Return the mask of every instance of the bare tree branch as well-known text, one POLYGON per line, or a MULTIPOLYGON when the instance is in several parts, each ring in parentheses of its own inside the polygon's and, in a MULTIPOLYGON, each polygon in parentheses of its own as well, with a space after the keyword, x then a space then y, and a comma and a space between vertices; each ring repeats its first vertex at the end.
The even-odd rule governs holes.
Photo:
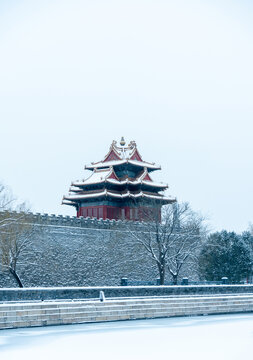
POLYGON ((34 225, 27 222, 27 211, 25 203, 16 205, 16 208, 24 211, 20 212, 13 211, 13 208, 15 200, 8 189, 2 184, 0 186, 0 257, 3 270, 8 271, 13 276, 19 287, 24 287, 21 280, 17 273, 17 264, 21 256, 24 258, 29 251, 29 249, 34 229, 34 225))
POLYGON ((196 254, 201 245, 201 239, 204 233, 204 225, 203 227, 204 218, 192 211, 188 203, 177 204, 171 204, 163 207, 162 212, 162 219, 158 216, 161 206, 160 204, 154 203, 145 216, 145 219, 149 219, 142 226, 144 231, 138 232, 129 225, 129 231, 134 239, 147 251, 150 257, 155 263, 157 267, 160 279, 160 285, 164 284, 166 268, 172 276, 174 284, 176 284, 182 267, 185 263, 193 264, 196 259, 196 254))

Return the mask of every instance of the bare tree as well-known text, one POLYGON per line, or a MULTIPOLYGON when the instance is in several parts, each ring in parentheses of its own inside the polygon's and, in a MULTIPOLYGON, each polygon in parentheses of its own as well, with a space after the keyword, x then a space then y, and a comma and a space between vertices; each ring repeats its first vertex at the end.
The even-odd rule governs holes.
POLYGON ((0 233, 0 243, 1 261, 3 270, 9 272, 13 276, 19 287, 23 287, 22 282, 17 272, 17 262, 22 267, 21 256, 24 260, 30 252, 30 248, 33 231, 33 225, 26 222, 26 213, 16 213, 12 212, 5 226, 2 226, 0 233))
POLYGON ((204 225, 204 218, 199 214, 193 211, 187 202, 183 204, 178 204, 174 205, 174 214, 173 215, 176 219, 176 225, 170 240, 167 258, 167 267, 170 274, 175 285, 178 283, 178 277, 182 269, 183 265, 187 264, 187 268, 188 272, 195 269, 197 262, 199 251, 202 245, 202 240, 206 235, 206 228, 204 225))
POLYGON ((14 198, 8 188, 1 184, 0 185, 0 252, 2 269, 8 272, 13 276, 19 287, 23 287, 22 282, 17 272, 17 262, 21 265, 20 258, 25 258, 30 246, 34 229, 34 225, 29 223, 27 216, 27 212, 25 204, 16 204, 14 198), (18 212, 13 210, 14 205, 18 212))
POLYGON ((0 211, 7 210, 7 209, 11 209, 15 200, 15 199, 12 194, 9 188, 7 188, 4 184, 0 183, 0 211))
POLYGON ((140 232, 133 231, 130 226, 130 232, 137 242, 141 244, 155 263, 157 267, 161 286, 165 281, 166 270, 168 270, 173 279, 173 283, 177 285, 178 277, 183 266, 186 262, 190 265, 193 264, 196 257, 197 249, 199 249, 201 244, 201 238, 203 226, 203 217, 192 211, 188 203, 181 204, 175 203, 164 207, 162 211, 162 215, 160 220, 160 204, 155 204, 144 217, 149 220, 143 223, 143 230, 140 232))
POLYGON ((15 221, 11 214, 11 210, 13 210, 13 205, 15 200, 10 190, 4 184, 0 183, 0 210, 1 214, 0 221, 0 234, 6 229, 7 225, 8 225, 15 221))

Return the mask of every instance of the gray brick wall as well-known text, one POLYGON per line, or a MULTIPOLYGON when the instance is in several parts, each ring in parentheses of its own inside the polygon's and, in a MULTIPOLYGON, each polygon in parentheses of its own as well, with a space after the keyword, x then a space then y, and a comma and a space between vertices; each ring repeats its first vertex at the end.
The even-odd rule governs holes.
MULTIPOLYGON (((34 286, 101 286, 120 285, 120 277, 126 277, 131 280, 139 280, 146 281, 155 280, 158 274, 155 265, 145 252, 129 233, 129 222, 88 219, 41 214, 29 214, 28 221, 35 224, 35 232, 29 250, 29 254, 24 258, 20 257, 17 270, 23 282, 25 287, 34 286)), ((1 269, 0 274, 0 287, 13 287, 17 286, 13 278, 1 269)), ((131 228, 141 232, 142 223, 132 223, 131 228)), ((186 269, 180 276, 189 276, 186 269)))

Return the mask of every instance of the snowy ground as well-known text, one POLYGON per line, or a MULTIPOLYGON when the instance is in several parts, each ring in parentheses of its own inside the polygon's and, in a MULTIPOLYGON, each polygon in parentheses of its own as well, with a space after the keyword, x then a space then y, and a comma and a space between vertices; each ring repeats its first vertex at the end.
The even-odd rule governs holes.
POLYGON ((85 359, 92 360, 115 359, 122 360, 145 359, 145 360, 162 358, 179 360, 183 359, 226 360, 253 360, 253 314, 243 314, 239 315, 225 315, 198 317, 191 317, 147 320, 125 321, 106 323, 60 326, 39 328, 4 330, 0 331, 0 360, 26 359, 45 360, 57 359, 64 360, 85 359))

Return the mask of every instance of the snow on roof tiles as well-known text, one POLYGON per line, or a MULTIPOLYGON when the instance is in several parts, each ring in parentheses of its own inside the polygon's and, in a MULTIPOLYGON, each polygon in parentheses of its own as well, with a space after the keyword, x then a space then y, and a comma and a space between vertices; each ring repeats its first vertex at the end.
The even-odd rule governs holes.
POLYGON ((88 185, 98 184, 105 183, 105 182, 117 185, 123 185, 128 184, 135 185, 144 184, 148 186, 152 186, 160 188, 166 188, 169 186, 166 184, 156 183, 151 180, 143 180, 146 176, 148 173, 146 168, 143 173, 137 178, 133 180, 128 179, 122 180, 117 179, 116 175, 114 172, 112 166, 111 168, 99 169, 94 169, 92 175, 85 180, 73 182, 70 191, 78 192, 79 190, 74 187, 80 187, 88 185), (113 174, 115 178, 110 178, 113 174))
POLYGON ((146 197, 147 198, 158 199, 166 201, 174 202, 176 198, 166 196, 159 194, 153 194, 155 195, 144 193, 146 192, 140 191, 139 193, 135 194, 129 191, 128 191, 124 193, 115 193, 111 191, 106 190, 102 190, 101 192, 94 193, 94 192, 90 194, 89 193, 77 195, 72 195, 66 196, 65 195, 64 200, 75 201, 91 198, 104 196, 108 196, 117 198, 121 198, 121 199, 129 197, 132 198, 146 197))
POLYGON ((114 160, 106 162, 91 163, 90 165, 85 166, 85 169, 92 169, 103 168, 113 166, 117 166, 125 164, 129 164, 144 168, 145 167, 149 169, 158 170, 161 168, 161 167, 153 163, 150 163, 141 161, 125 159, 123 160, 114 160))
POLYGON ((70 188, 70 194, 63 199, 63 203, 71 205, 83 199, 96 198, 103 196, 108 197, 106 196, 117 198, 136 198, 143 197, 163 200, 165 202, 174 202, 175 198, 156 193, 160 190, 165 190, 169 186, 166 184, 153 182, 148 173, 162 168, 156 164, 143 161, 141 156, 139 153, 135 142, 131 140, 130 145, 126 146, 123 137, 120 143, 121 146, 117 146, 116 140, 111 145, 109 151, 102 161, 85 166, 85 169, 92 170, 91 176, 84 180, 73 182, 70 188), (157 187, 149 193, 141 190, 137 193, 131 192, 128 190, 123 192, 119 192, 105 189, 101 190, 86 191, 89 189, 86 186, 97 184, 105 184, 107 183, 121 185, 129 184, 134 185, 139 185, 143 184, 149 187, 157 187), (126 176, 126 178, 120 180, 116 175, 113 168, 124 164, 136 167, 134 172, 142 170, 142 173, 135 178, 130 178, 126 176))
POLYGON ((138 166, 145 167, 145 166, 150 169, 160 169, 161 167, 149 162, 142 161, 142 159, 137 148, 135 141, 131 141, 128 146, 122 145, 124 146, 117 146, 117 142, 113 141, 110 147, 109 151, 104 158, 104 160, 96 163, 92 163, 84 168, 87 169, 91 169, 104 167, 108 167, 127 163, 138 166))
POLYGON ((113 169, 111 168, 107 168, 103 169, 95 169, 90 176, 86 180, 82 181, 77 181, 72 183, 72 186, 88 185, 90 184, 103 183, 108 176, 110 176, 113 171, 113 169))

